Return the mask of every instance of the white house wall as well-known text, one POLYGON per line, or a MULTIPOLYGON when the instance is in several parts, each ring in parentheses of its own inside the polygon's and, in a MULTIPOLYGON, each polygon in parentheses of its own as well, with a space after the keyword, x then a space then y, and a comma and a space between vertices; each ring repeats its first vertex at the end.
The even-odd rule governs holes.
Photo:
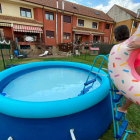
POLYGON ((120 9, 118 6, 114 5, 107 13, 107 15, 113 19, 115 22, 115 14, 116 16, 116 22, 121 22, 127 20, 132 19, 132 16, 124 11, 125 10, 120 9))

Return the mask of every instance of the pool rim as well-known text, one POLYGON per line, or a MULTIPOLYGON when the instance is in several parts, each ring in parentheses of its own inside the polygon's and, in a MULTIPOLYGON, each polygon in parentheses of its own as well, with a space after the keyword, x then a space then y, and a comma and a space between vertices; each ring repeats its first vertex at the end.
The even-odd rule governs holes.
MULTIPOLYGON (((91 107, 92 106, 100 102, 101 101, 108 95, 109 91, 109 82, 108 78, 100 75, 99 78, 100 78, 102 82, 99 88, 96 89, 84 95, 68 99, 55 101, 37 102, 21 101, 13 99, 8 98, 1 95, 0 96, 1 107, 0 108, 0 112, 7 115, 15 117, 24 118, 51 118, 64 116, 79 112, 91 107)), ((36 62, 32 63, 24 64, 8 69, 4 71, 0 72, 0 82, 6 77, 12 74, 22 70, 43 66, 53 66, 58 67, 56 66, 72 67, 87 71, 91 71, 91 66, 89 65, 84 64, 80 63, 63 61, 46 61, 44 62, 36 62)), ((104 71, 101 70, 100 73, 107 75, 104 71)), ((94 71, 98 72, 98 68, 94 68, 94 71)))

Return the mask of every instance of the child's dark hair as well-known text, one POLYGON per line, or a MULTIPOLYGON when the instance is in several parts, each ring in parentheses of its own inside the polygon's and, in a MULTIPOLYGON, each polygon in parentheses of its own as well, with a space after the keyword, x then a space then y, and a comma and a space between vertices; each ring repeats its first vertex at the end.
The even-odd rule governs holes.
POLYGON ((127 26, 125 25, 121 25, 117 27, 116 27, 113 32, 116 40, 118 42, 129 38, 129 30, 127 26))

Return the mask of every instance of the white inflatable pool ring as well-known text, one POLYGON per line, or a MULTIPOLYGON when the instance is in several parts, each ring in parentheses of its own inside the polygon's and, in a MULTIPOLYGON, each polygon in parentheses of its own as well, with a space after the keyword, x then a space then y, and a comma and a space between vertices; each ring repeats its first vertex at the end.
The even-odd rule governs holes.
POLYGON ((120 44, 115 45, 112 49, 110 53, 109 58, 108 68, 110 76, 113 82, 119 90, 120 91, 124 94, 123 95, 135 103, 139 105, 140 105, 140 77, 135 70, 134 65, 135 60, 140 52, 140 49, 138 49, 131 51, 127 51, 128 47, 127 47, 129 43, 135 40, 139 40, 140 42, 140 23, 135 33, 128 39, 122 43, 120 44))

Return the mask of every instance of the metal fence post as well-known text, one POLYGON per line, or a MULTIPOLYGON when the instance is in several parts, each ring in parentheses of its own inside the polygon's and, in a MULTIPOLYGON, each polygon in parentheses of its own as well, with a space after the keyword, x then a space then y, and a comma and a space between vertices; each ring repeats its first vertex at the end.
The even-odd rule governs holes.
POLYGON ((0 43, 1 53, 3 62, 4 68, 5 70, 6 66, 5 68, 5 63, 2 50, 1 44, 0 43))

